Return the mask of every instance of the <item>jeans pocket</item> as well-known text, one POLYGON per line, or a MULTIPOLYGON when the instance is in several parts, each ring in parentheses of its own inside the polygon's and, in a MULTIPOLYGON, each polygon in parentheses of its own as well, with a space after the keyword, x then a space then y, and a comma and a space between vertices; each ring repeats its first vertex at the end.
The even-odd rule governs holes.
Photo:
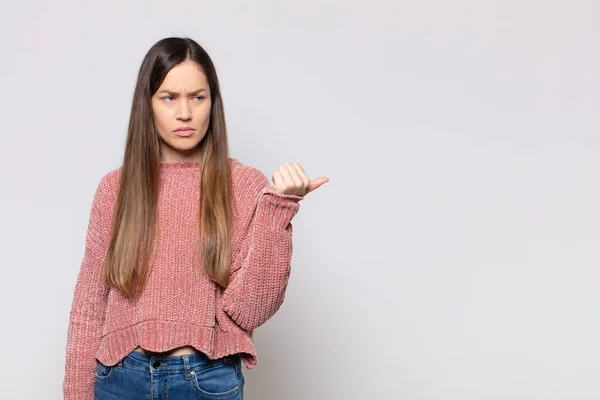
POLYGON ((240 379, 239 362, 228 362, 218 361, 207 366, 197 367, 192 369, 192 382, 195 390, 203 396, 207 398, 221 399, 232 398, 237 398, 238 393, 242 392, 242 383, 240 379))
POLYGON ((97 363, 98 363, 96 371, 96 381, 102 382, 110 379, 113 375, 116 366, 107 366, 98 361, 97 363))

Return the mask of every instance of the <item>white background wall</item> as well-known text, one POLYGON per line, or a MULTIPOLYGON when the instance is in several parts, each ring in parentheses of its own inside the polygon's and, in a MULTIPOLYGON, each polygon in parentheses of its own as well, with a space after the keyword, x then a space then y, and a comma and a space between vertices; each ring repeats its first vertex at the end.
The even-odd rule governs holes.
POLYGON ((228 2, 188 1, 28 1, 3 3, 0 12, 1 155, 0 226, 2 259, 0 384, 3 399, 61 399, 65 344, 72 293, 83 253, 90 206, 97 181, 121 161, 134 83, 142 58, 153 43, 166 36, 190 36, 212 55, 222 83, 232 155, 270 175, 281 161, 299 161, 311 177, 328 176, 331 181, 306 197, 295 220, 293 270, 285 302, 276 316, 254 333, 260 361, 247 375, 246 399, 600 399, 599 247, 600 239, 600 130, 600 3, 593 0, 344 1, 340 0, 228 2))

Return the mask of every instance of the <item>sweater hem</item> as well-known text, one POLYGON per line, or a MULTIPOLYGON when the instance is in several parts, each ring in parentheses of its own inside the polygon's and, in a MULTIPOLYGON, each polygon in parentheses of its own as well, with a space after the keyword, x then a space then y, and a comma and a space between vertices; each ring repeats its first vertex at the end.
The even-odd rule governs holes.
POLYGON ((109 333, 101 338, 100 344, 95 354, 95 358, 103 364, 109 366, 114 366, 138 346, 153 352, 163 352, 179 347, 190 345, 202 352, 210 359, 217 359, 228 355, 239 354, 248 369, 252 369, 257 363, 257 357, 250 335, 229 334, 229 332, 221 332, 213 326, 202 326, 178 321, 149 320, 109 333))

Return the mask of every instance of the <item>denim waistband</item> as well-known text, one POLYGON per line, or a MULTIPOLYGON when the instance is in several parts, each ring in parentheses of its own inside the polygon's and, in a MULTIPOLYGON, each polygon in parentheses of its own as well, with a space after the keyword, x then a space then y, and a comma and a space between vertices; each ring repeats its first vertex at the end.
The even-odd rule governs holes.
POLYGON ((175 373, 186 372, 186 375, 193 368, 202 368, 225 363, 230 363, 241 362, 241 358, 236 354, 227 356, 214 360, 209 359, 204 353, 197 353, 181 355, 149 355, 133 350, 119 363, 124 363, 131 367, 154 372, 175 373))

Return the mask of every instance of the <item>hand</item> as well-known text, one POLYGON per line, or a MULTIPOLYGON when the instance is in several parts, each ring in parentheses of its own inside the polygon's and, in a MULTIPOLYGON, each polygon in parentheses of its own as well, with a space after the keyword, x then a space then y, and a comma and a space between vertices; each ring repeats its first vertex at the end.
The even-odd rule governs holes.
POLYGON ((320 177, 311 181, 308 177, 299 163, 295 162, 293 163, 287 162, 287 163, 279 165, 277 171, 275 171, 272 178, 274 183, 274 188, 277 193, 304 196, 330 180, 326 177, 320 177))

